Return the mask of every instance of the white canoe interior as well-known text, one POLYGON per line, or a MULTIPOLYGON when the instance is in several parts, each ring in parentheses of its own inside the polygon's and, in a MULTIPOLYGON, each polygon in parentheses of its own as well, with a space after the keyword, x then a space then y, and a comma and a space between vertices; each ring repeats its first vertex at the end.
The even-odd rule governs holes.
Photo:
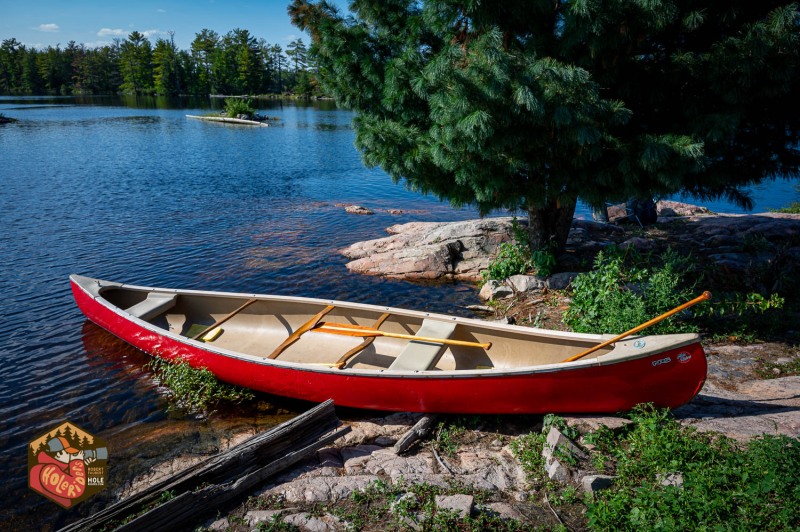
POLYGON ((571 365, 608 364, 645 356, 697 342, 697 335, 692 334, 631 337, 594 353, 576 362, 561 364, 564 360, 608 339, 610 335, 579 334, 497 324, 471 319, 369 305, 291 297, 158 289, 124 285, 77 276, 72 277, 80 286, 130 317, 147 322, 147 327, 160 329, 188 340, 200 333, 208 339, 196 339, 212 348, 281 362, 312 365, 316 369, 381 371, 422 371, 445 372, 478 370, 511 371, 535 367, 556 365, 565 369, 571 365), (377 336, 371 339, 311 330, 298 334, 303 328, 319 322, 344 324, 375 328, 382 332, 477 343, 492 343, 490 348, 377 336), (207 337, 208 329, 221 320, 225 321, 207 337))

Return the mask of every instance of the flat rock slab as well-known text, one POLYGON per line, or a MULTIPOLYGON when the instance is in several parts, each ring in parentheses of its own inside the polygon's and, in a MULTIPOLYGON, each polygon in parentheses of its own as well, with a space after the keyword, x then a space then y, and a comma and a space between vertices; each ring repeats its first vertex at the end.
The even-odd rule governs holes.
POLYGON ((733 391, 720 388, 713 385, 704 387, 703 391, 690 403, 676 410, 675 414, 683 424, 692 426, 699 430, 719 432, 737 440, 745 441, 764 434, 775 435, 784 435, 795 438, 800 437, 800 376, 791 376, 769 380, 746 381, 737 385, 733 391))
POLYGON ((359 273, 395 278, 428 280, 447 278, 474 281, 480 280, 480 271, 487 268, 490 258, 496 254, 500 244, 511 240, 512 230, 512 218, 491 218, 448 223, 444 222, 414 222, 391 226, 387 230, 392 236, 353 244, 339 252, 351 260, 346 266, 350 270, 359 273))

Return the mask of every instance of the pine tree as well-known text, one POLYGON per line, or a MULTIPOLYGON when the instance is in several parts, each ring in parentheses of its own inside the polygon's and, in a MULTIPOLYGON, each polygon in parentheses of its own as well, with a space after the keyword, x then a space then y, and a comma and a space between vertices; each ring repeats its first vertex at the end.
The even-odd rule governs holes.
POLYGON ((176 52, 172 43, 164 39, 157 39, 153 53, 154 75, 154 89, 157 94, 164 95, 177 94, 176 86, 177 78, 176 52))
POLYGON ((354 17, 345 17, 330 3, 294 0, 288 9, 295 25, 310 32, 324 87, 340 104, 355 111, 356 144, 366 164, 380 167, 414 189, 449 199, 454 204, 475 204, 485 213, 494 208, 523 208, 528 214, 532 247, 564 246, 578 197, 596 206, 610 200, 688 192, 707 198, 724 196, 748 203, 738 188, 773 176, 798 176, 800 115, 792 111, 800 79, 800 17, 797 4, 773 1, 685 2, 674 0, 546 1, 542 0, 476 1, 353 0, 354 17))
POLYGON ((204 29, 197 33, 195 38, 191 45, 192 56, 197 66, 197 83, 194 92, 197 94, 213 94, 216 89, 212 74, 212 63, 214 55, 219 43, 219 37, 217 33, 211 30, 204 29))
POLYGON ((124 91, 136 94, 145 93, 152 90, 153 77, 152 58, 152 47, 148 39, 138 31, 133 31, 121 45, 119 62, 124 82, 120 88, 124 91))

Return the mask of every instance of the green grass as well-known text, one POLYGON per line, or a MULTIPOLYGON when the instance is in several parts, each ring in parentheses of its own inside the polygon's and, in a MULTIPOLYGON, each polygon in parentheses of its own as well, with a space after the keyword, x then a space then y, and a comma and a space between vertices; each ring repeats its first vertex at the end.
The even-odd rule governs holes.
POLYGON ((221 382, 206 368, 194 368, 182 360, 175 362, 156 357, 148 363, 148 367, 154 371, 157 382, 167 388, 168 392, 169 406, 168 410, 176 410, 206 415, 210 415, 221 402, 228 402, 237 403, 254 398, 254 394, 249 390, 221 382))
POLYGON ((719 434, 698 432, 675 421, 666 410, 660 410, 644 405, 630 413, 633 423, 616 433, 607 428, 584 437, 584 444, 591 444, 590 458, 581 467, 591 469, 592 464, 603 468, 602 472, 617 476, 614 486, 580 502, 574 489, 542 482, 541 446, 545 443, 543 433, 520 436, 512 447, 533 483, 550 492, 550 500, 586 505, 587 526, 592 530, 795 530, 800 520, 800 440, 783 436, 764 436, 742 444, 719 434), (663 478, 671 474, 680 474, 684 480, 682 486, 662 485, 663 478))
POLYGON ((489 512, 479 510, 469 516, 460 516, 449 510, 436 508, 435 496, 468 493, 474 495, 476 502, 489 499, 490 494, 480 492, 472 493, 473 489, 458 485, 443 487, 424 482, 418 483, 409 483, 401 480, 393 484, 382 480, 374 481, 361 491, 353 492, 349 500, 328 506, 328 511, 348 523, 348 528, 354 530, 410 530, 416 527, 422 530, 472 531, 481 532, 485 530, 502 531, 511 531, 532 530, 532 528, 514 520, 504 520, 489 512))

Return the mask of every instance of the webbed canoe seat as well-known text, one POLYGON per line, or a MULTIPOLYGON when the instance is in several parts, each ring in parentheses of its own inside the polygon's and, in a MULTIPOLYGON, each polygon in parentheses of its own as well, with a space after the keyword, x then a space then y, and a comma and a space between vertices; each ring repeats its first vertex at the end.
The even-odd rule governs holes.
MULTIPOLYGON (((406 371, 424 371, 432 369, 438 362, 444 350, 444 344, 425 341, 411 340, 403 349, 388 369, 406 371)), ((457 324, 453 322, 448 322, 425 319, 415 336, 446 339, 452 336, 457 324)))
POLYGON ((175 306, 177 301, 177 294, 169 294, 150 292, 145 300, 130 307, 124 310, 133 316, 140 319, 147 321, 158 316, 175 306))

